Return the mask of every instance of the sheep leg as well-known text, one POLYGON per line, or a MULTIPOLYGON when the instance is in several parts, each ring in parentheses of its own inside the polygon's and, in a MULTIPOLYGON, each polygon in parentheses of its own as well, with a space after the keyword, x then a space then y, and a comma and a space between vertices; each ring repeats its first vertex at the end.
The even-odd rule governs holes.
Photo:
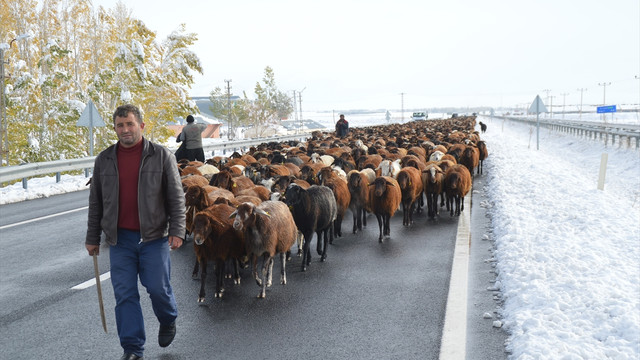
POLYGON ((390 216, 389 214, 385 214, 383 215, 384 229, 384 236, 389 237, 390 237, 390 216))
POLYGON ((313 235, 313 232, 306 232, 308 233, 304 233, 303 254, 302 265, 302 272, 306 271, 307 267, 310 263, 310 257, 311 259, 310 250, 310 241, 313 235))
POLYGON ((298 251, 297 256, 300 257, 303 255, 303 251, 304 235, 301 233, 303 232, 298 231, 297 236, 298 247, 298 251))
POLYGON ((406 202, 403 198, 402 202, 403 220, 403 226, 407 226, 408 224, 408 211, 406 202))
POLYGON ((415 206, 416 205, 415 202, 411 202, 410 206, 409 207, 409 224, 410 226, 413 222, 413 214, 415 206))
POLYGON ((192 275, 192 279, 197 279, 199 270, 199 261, 196 257, 196 259, 193 270, 192 275))
POLYGON ((322 238, 323 232, 325 235, 325 240, 326 238, 326 232, 321 229, 318 229, 316 232, 317 244, 317 253, 318 255, 322 255, 323 251, 323 245, 322 238))
POLYGON ((258 274, 257 269, 257 265, 258 259, 256 255, 252 255, 252 273, 256 282, 258 286, 262 286, 263 283, 261 279, 258 274))
POLYGON ((269 266, 268 265, 267 276, 267 282, 266 286, 269 287, 273 286, 272 285, 272 281, 273 267, 275 261, 273 256, 270 256, 268 260, 269 266))
POLYGON ((379 230, 379 242, 382 243, 383 241, 383 222, 382 215, 378 214, 376 214, 377 222, 378 220, 379 230))
POLYGON ((359 218, 360 214, 360 210, 358 207, 356 210, 352 209, 353 221, 353 228, 352 233, 355 234, 357 233, 358 227, 361 231, 361 222, 359 227, 357 222, 361 220, 359 218))
POLYGON ((241 282, 241 278, 239 273, 239 269, 240 265, 239 264, 239 260, 236 258, 233 259, 234 271, 234 284, 239 285, 241 282))
POLYGON ((334 222, 334 237, 342 237, 341 229, 341 225, 344 214, 340 214, 340 212, 337 216, 336 220, 334 222))
POLYGON ((216 291, 214 295, 214 298, 221 298, 223 294, 224 290, 223 287, 224 281, 225 265, 225 261, 220 259, 219 258, 216 262, 216 267, 215 271, 216 279, 216 291))
POLYGON ((286 285, 287 282, 286 277, 286 255, 283 253, 280 254, 281 260, 281 282, 279 282, 283 285, 286 285))
POLYGON ((201 266, 201 277, 200 275, 201 281, 201 285, 198 299, 198 303, 204 303, 205 299, 205 291, 206 275, 207 261, 203 259, 201 266))
POLYGON ((362 210, 362 226, 365 227, 367 226, 367 222, 366 219, 367 213, 365 209, 363 207, 362 210))
MULTIPOLYGON (((323 233, 324 243, 324 247, 323 251, 321 255, 321 261, 325 262, 327 255, 327 251, 329 239, 332 234, 330 229, 332 228, 330 226, 329 228, 324 230, 323 233)), ((320 241, 320 239, 318 236, 318 241, 320 241)))
MULTIPOLYGON (((257 297, 260 298, 264 298, 266 297, 266 293, 267 279, 269 275, 269 271, 270 263, 272 259, 273 258, 266 254, 263 257, 262 273, 261 290, 257 297)), ((256 258, 256 263, 257 261, 257 256, 256 258)))

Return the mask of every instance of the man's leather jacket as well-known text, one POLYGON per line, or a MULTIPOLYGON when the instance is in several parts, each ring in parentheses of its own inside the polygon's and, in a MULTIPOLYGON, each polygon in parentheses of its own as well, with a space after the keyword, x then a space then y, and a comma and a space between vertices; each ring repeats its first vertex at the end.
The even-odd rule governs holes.
MULTIPOLYGON (((141 241, 149 241, 169 235, 185 238, 185 198, 175 158, 167 148, 151 142, 143 137, 143 148, 139 173, 138 194, 138 199, 141 241)), ((101 232, 105 233, 106 242, 111 245, 115 245, 117 241, 117 228, 119 205, 118 165, 116 152, 118 144, 114 144, 102 152, 96 157, 89 195, 88 224, 86 244, 99 245, 101 232)))

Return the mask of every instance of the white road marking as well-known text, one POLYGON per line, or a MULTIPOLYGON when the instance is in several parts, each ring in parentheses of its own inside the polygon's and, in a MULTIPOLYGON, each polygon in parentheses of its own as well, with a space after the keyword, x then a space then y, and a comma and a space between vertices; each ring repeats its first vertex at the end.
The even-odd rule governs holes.
POLYGON ((33 222, 50 218, 66 214, 83 210, 88 209, 88 206, 84 206, 86 207, 83 207, 62 212, 41 217, 23 221, 17 223, 9 224, 2 226, 0 226, 0 230, 17 226, 27 224, 33 222))
POLYGON ((464 200, 464 211, 462 211, 458 221, 458 227, 451 274, 450 285, 445 313, 445 317, 442 335, 439 360, 466 360, 466 354, 467 308, 467 301, 468 273, 470 249, 470 241, 471 237, 470 232, 471 190, 464 200))
MULTIPOLYGON (((96 285, 96 280, 97 279, 93 278, 91 279, 86 281, 71 288, 73 290, 82 290, 90 287, 96 285)), ((110 271, 104 274, 100 275, 100 281, 102 282, 110 278, 110 271)))

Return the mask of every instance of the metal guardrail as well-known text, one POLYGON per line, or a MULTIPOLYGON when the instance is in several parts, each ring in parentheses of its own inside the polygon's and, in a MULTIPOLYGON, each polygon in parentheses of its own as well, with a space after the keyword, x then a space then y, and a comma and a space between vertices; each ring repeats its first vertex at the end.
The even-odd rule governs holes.
MULTIPOLYGON (((627 147, 631 148, 631 140, 634 139, 636 149, 640 149, 640 126, 631 124, 616 124, 597 122, 582 122, 570 120, 544 119, 540 119, 540 126, 546 128, 556 131, 568 133, 573 135, 602 140, 607 146, 610 140, 612 146, 615 144, 617 136, 619 146, 623 144, 623 139, 626 139, 627 147)), ((536 125, 536 119, 508 116, 494 116, 494 118, 503 119, 525 123, 534 126, 536 125)))
MULTIPOLYGON (((40 175, 56 173, 57 182, 60 180, 60 173, 70 171, 84 170, 87 177, 89 173, 87 170, 93 168, 96 156, 83 158, 53 161, 10 166, 0 167, 0 184, 20 179, 22 179, 24 189, 27 189, 27 179, 40 175)), ((222 142, 217 144, 213 144, 202 146, 205 153, 211 151, 222 150, 224 154, 228 151, 244 150, 251 146, 271 142, 281 142, 293 140, 301 140, 310 136, 310 133, 301 133, 299 134, 240 140, 222 142)))

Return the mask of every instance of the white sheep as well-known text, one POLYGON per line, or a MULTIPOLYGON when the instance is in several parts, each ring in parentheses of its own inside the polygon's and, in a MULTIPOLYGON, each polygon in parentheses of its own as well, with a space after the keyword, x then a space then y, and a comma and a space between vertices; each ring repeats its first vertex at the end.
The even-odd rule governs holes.
POLYGON ((394 161, 393 162, 389 160, 383 160, 376 169, 376 170, 380 170, 380 176, 389 176, 394 178, 396 180, 397 176, 401 169, 401 164, 400 166, 401 159, 398 159, 394 161))

